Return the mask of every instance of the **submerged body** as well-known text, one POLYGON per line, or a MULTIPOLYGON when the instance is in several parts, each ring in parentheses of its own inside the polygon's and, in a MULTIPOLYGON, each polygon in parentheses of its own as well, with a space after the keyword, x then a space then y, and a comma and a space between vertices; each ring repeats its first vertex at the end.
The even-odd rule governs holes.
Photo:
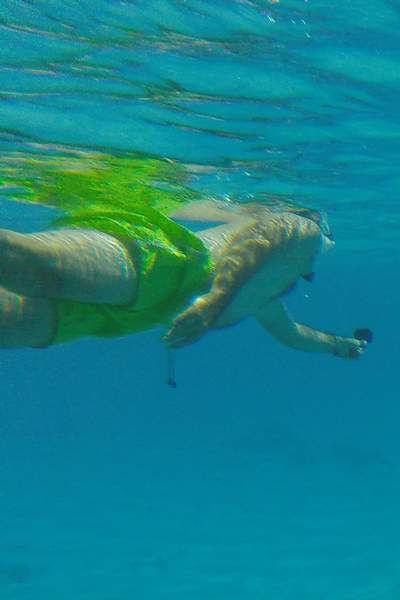
POLYGON ((359 356, 366 341, 327 334, 296 324, 288 315, 279 299, 300 277, 308 275, 323 239, 322 230, 313 220, 291 212, 273 213, 259 204, 232 212, 220 209, 212 203, 196 203, 183 214, 175 216, 206 221, 220 221, 225 224, 195 234, 152 209, 84 215, 59 221, 54 230, 36 234, 20 234, 8 231, 0 231, 0 346, 5 347, 39 347, 89 336, 115 337, 173 322, 165 340, 173 348, 195 341, 210 328, 230 326, 249 315, 255 316, 266 329, 282 342, 302 350, 331 353, 350 358, 359 356), (195 301, 184 310, 193 295, 197 295, 195 301))

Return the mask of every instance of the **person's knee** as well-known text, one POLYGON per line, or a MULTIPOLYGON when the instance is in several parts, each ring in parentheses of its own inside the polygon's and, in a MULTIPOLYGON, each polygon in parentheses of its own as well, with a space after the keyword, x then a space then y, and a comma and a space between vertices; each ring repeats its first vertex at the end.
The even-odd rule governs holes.
POLYGON ((36 255, 38 254, 37 244, 32 240, 30 235, 5 229, 0 229, 0 256, 3 263, 5 258, 11 258, 17 261, 20 257, 24 260, 29 254, 36 255))
POLYGON ((46 249, 46 245, 29 234, 24 234, 0 228, 0 284, 11 291, 29 296, 49 297, 60 288, 60 278, 55 265, 46 249))

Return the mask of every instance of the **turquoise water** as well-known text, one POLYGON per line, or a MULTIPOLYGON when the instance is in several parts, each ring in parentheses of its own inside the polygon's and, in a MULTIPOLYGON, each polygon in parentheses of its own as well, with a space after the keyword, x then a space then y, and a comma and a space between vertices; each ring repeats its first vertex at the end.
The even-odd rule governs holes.
MULTIPOLYGON (((305 356, 278 345, 252 322, 215 334, 178 354, 177 362, 178 389, 165 387, 165 358, 158 331, 108 343, 90 340, 42 351, 2 351, 1 358, 2 392, 0 400, 0 593, 3 600, 127 600, 133 597, 148 600, 266 600, 397 600, 400 596, 400 478, 397 334, 400 287, 398 282, 400 114, 399 7, 395 1, 290 2, 245 1, 99 1, 3 0, 0 9, 0 151, 2 160, 17 152, 99 151, 171 158, 187 165, 191 187, 222 199, 279 201, 285 198, 326 210, 336 237, 336 251, 321 260, 315 283, 303 286, 287 300, 296 317, 315 326, 349 334, 356 326, 370 326, 376 339, 361 362, 347 363, 325 356, 305 356)), ((2 196, 2 225, 23 231, 40 228, 48 222, 48 211, 22 204, 15 206, 2 196)))

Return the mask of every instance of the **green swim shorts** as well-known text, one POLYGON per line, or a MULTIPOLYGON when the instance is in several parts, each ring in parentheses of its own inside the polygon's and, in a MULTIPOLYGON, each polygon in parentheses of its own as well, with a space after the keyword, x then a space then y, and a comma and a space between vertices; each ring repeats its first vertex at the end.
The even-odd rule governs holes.
POLYGON ((203 292, 208 287, 213 267, 211 257, 201 240, 190 231, 148 206, 139 207, 135 206, 134 212, 113 209, 87 212, 59 219, 51 224, 51 229, 65 228, 93 229, 112 235, 123 243, 129 251, 138 274, 138 286, 137 297, 132 305, 122 306, 103 304, 83 303, 67 300, 57 300, 57 330, 52 344, 68 342, 84 337, 118 337, 150 329, 160 324, 168 323, 193 295, 203 292))

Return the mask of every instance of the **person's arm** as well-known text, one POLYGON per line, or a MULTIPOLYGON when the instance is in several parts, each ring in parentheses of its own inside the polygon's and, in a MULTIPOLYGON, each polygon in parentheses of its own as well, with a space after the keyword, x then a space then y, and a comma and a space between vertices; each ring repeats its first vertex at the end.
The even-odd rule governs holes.
POLYGON ((276 339, 287 346, 304 352, 327 353, 344 358, 352 359, 359 358, 367 344, 372 338, 372 333, 368 330, 359 330, 354 333, 355 337, 344 337, 320 331, 294 321, 288 312, 284 304, 276 300, 268 304, 264 307, 263 311, 255 315, 260 324, 276 339))
POLYGON ((263 229, 253 223, 250 225, 246 225, 227 246, 218 259, 215 269, 215 275, 209 292, 195 299, 189 308, 176 317, 171 328, 167 333, 164 338, 169 347, 176 348, 191 344, 200 338, 212 325, 233 299, 238 291, 262 265, 268 256, 270 249, 270 243, 263 235, 263 229))

